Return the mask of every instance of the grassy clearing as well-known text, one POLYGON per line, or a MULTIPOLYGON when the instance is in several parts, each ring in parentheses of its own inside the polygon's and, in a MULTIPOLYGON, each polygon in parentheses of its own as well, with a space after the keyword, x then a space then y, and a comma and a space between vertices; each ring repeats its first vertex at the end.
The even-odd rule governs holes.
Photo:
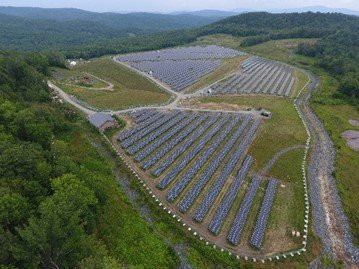
MULTIPOLYGON (((286 186, 283 188, 278 186, 277 194, 275 198, 274 207, 281 207, 282 213, 287 211, 282 208, 295 208, 289 212, 292 213, 283 220, 283 216, 279 216, 284 222, 284 227, 293 228, 300 231, 303 227, 304 209, 305 211, 304 202, 304 191, 302 183, 301 170, 300 162, 302 162, 304 151, 303 149, 298 149, 286 153, 281 157, 269 171, 268 174, 281 180, 281 184, 286 186)), ((275 219, 271 217, 270 221, 270 225, 276 226, 275 219)))
POLYGON ((223 78, 229 74, 234 73, 240 66, 245 57, 241 56, 240 57, 236 57, 231 59, 226 59, 224 60, 219 68, 213 72, 201 78, 201 80, 185 89, 186 94, 187 93, 192 93, 199 89, 200 89, 217 81, 223 78))
MULTIPOLYGON (((268 175, 270 175, 281 180, 289 183, 298 180, 297 176, 301 173, 300 165, 299 168, 297 164, 302 162, 304 153, 304 149, 296 149, 286 153, 279 158, 272 168, 268 171, 268 175), (287 166, 284 164, 288 162, 287 166)), ((301 179, 301 175, 299 178, 301 179)))
POLYGON ((203 46, 210 45, 215 45, 236 49, 241 49, 240 45, 243 38, 238 38, 230 35, 222 34, 218 34, 216 35, 211 35, 199 37, 195 42, 188 44, 191 45, 199 45, 203 46))
POLYGON ((307 75, 301 71, 297 69, 294 69, 294 75, 296 79, 296 81, 294 85, 293 89, 291 92, 291 97, 296 97, 297 95, 303 88, 307 83, 309 79, 307 75))
POLYGON ((301 38, 297 39, 293 39, 275 40, 270 41, 250 47, 242 48, 245 52, 251 53, 271 59, 291 64, 300 64, 304 65, 313 66, 314 64, 314 59, 310 57, 306 57, 301 55, 296 54, 297 47, 301 43, 307 43, 312 44, 318 41, 318 39, 312 39, 301 38))
POLYGON ((99 88, 104 88, 109 86, 109 84, 104 81, 102 81, 84 72, 76 71, 78 70, 72 70, 62 69, 56 68, 58 69, 54 69, 53 75, 59 83, 64 84, 65 84, 76 87, 83 87, 91 89, 92 88, 96 89, 99 88))
POLYGON ((114 84, 114 91, 92 91, 79 87, 66 85, 62 87, 65 91, 90 105, 100 109, 108 109, 115 110, 138 106, 165 103, 171 96, 151 81, 124 67, 108 58, 98 58, 100 59, 95 59, 88 63, 83 64, 71 70, 56 69, 57 77, 62 78, 76 77, 83 72, 87 72, 113 84, 114 84))

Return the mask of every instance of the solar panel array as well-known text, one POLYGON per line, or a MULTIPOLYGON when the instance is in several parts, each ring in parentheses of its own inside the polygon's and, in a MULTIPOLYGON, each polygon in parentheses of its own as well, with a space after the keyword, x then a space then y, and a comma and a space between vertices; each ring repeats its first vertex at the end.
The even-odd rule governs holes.
POLYGON ((278 180, 271 178, 268 184, 266 191, 257 220, 255 226, 254 231, 251 238, 251 245, 259 249, 260 248, 261 248, 264 236, 266 226, 269 216, 274 199, 276 187, 278 180))
POLYGON ((213 234, 217 235, 225 219, 228 214, 231 207, 241 186, 243 183, 251 165, 254 159, 248 155, 244 162, 242 167, 239 171, 235 179, 230 188, 223 199, 209 225, 209 229, 213 234))
MULTIPOLYGON (((193 186, 187 193, 179 205, 179 210, 182 212, 186 212, 190 207, 214 174, 222 162, 222 161, 227 155, 230 151, 238 138, 235 134, 226 144, 217 155, 207 166, 206 170, 202 173, 197 181, 193 186)), ((247 116, 242 123, 243 129, 248 125, 252 117, 247 116)))
POLYGON ((254 199, 260 185, 260 177, 255 177, 252 181, 249 189, 246 194, 238 212, 236 215, 231 227, 229 233, 227 237, 228 241, 235 245, 237 245, 239 241, 240 236, 242 232, 246 221, 254 199))
MULTIPOLYGON (((258 190, 263 181, 259 176, 254 177, 243 198, 238 196, 242 187, 248 185, 246 178, 254 161, 252 156, 246 155, 251 142, 260 124, 259 120, 254 118, 250 115, 172 110, 143 109, 129 114, 137 124, 119 134, 118 140, 124 151, 142 168, 159 192, 163 192, 165 197, 176 209, 192 218, 197 225, 203 225, 215 236, 223 234, 230 244, 237 245, 258 190), (231 220, 230 227, 225 226, 224 222, 231 220), (239 197, 241 200, 238 206, 235 202, 239 197)), ((270 179, 252 237, 251 244, 257 248, 260 248, 274 195, 273 185, 277 181, 270 179)))
POLYGON ((267 94, 285 96, 290 96, 292 90, 295 83, 295 78, 293 74, 293 68, 286 65, 259 57, 254 56, 243 61, 242 66, 243 72, 238 72, 225 81, 217 83, 212 86, 212 93, 217 94, 267 94))
POLYGON ((144 52, 122 55, 117 58, 120 62, 124 62, 130 64, 130 66, 140 71, 151 75, 155 78, 167 84, 175 91, 180 91, 189 86, 199 81, 201 77, 214 71, 221 63, 222 59, 235 57, 243 54, 242 52, 235 50, 212 45, 204 47, 198 46, 176 48, 154 51, 144 52))
POLYGON ((205 216, 208 212, 215 200, 218 195, 234 169, 240 157, 242 157, 256 131, 259 126, 259 121, 255 121, 248 131, 238 147, 228 161, 226 165, 202 201, 200 205, 195 212, 193 217, 197 222, 202 222, 205 216))

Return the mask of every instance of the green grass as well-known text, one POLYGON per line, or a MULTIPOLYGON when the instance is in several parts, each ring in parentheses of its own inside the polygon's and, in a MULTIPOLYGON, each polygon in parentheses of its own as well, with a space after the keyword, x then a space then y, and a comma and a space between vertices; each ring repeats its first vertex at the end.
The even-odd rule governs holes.
POLYGON ((296 54, 297 47, 301 43, 305 43, 312 44, 318 41, 318 39, 297 38, 299 39, 294 39, 274 40, 270 41, 250 47, 242 48, 245 52, 251 53, 271 59, 291 64, 297 64, 299 63, 303 65, 314 65, 314 59, 310 57, 306 57, 301 55, 296 54))
POLYGON ((240 47, 242 38, 238 38, 230 35, 222 34, 218 34, 214 35, 211 35, 199 37, 196 41, 189 44, 188 45, 188 46, 197 45, 205 46, 206 45, 215 45, 236 49, 241 49, 240 47))
MULTIPOLYGON (((287 224, 285 227, 293 228, 300 231, 303 227, 303 221, 305 208, 304 205, 304 191, 302 183, 301 169, 300 165, 303 159, 304 151, 303 149, 297 149, 283 154, 268 172, 268 174, 281 180, 285 186, 284 188, 280 187, 279 186, 275 200, 274 206, 281 207, 282 212, 290 212, 290 216, 288 214, 284 220, 281 216, 282 223, 287 224), (289 208, 293 208, 296 210, 289 210, 289 208)), ((277 226, 273 219, 270 220, 270 225, 277 226)))
POLYGON ((92 88, 96 89, 97 88, 104 88, 109 86, 108 84, 101 80, 97 79, 92 76, 78 70, 70 69, 66 69, 54 68, 53 71, 53 75, 56 79, 56 80, 62 84, 66 84, 71 85, 75 87, 77 86, 80 87, 85 87, 90 89, 92 88))
POLYGON ((150 80, 141 76, 135 72, 114 62, 108 58, 99 58, 91 61, 91 62, 80 65, 69 71, 67 70, 55 69, 59 77, 70 77, 72 72, 75 78, 80 72, 87 72, 113 84, 114 84, 114 91, 94 91, 74 86, 60 85, 64 90, 70 94, 74 95, 79 99, 94 107, 101 109, 106 109, 117 110, 132 107, 140 106, 148 104, 158 104, 165 103, 171 96, 150 80))

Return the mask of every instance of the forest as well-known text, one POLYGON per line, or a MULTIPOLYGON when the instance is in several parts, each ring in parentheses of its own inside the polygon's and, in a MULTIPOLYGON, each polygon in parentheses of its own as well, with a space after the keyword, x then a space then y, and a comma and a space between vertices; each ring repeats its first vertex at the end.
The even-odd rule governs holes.
POLYGON ((118 187, 109 162, 92 146, 89 136, 96 140, 97 134, 80 115, 66 105, 53 103, 45 81, 50 69, 49 63, 61 65, 61 57, 57 63, 52 56, 32 53, 22 54, 11 52, 0 52, 0 59, 0 243, 0 268, 119 268, 123 265, 152 268, 173 268, 178 262, 171 249, 160 239, 156 236, 118 187), (135 248, 131 247, 139 239, 142 243, 135 248))
POLYGON ((0 48, 9 49, 13 49, 21 51, 39 51, 58 50, 67 51, 77 47, 77 51, 81 50, 81 46, 88 45, 95 43, 100 44, 106 44, 113 41, 120 42, 124 39, 132 37, 147 35, 162 31, 188 28, 201 26, 215 21, 221 19, 218 17, 206 17, 184 14, 172 15, 145 13, 131 13, 127 14, 111 13, 98 13, 75 9, 50 9, 28 8, 0 7, 0 22, 1 26, 0 31, 0 48))

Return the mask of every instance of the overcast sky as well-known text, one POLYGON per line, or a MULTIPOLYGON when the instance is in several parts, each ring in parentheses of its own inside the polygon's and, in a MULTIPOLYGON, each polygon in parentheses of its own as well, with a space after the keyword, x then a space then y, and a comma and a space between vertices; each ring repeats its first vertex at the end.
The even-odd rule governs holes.
POLYGON ((55 8, 58 7, 71 7, 94 11, 133 11, 160 12, 183 11, 208 9, 231 10, 241 8, 247 8, 259 10, 268 9, 281 9, 297 7, 323 5, 328 7, 345 8, 359 10, 359 0, 284 0, 286 1, 280 0, 100 0, 43 0, 0 0, 0 6, 29 6, 55 8))

